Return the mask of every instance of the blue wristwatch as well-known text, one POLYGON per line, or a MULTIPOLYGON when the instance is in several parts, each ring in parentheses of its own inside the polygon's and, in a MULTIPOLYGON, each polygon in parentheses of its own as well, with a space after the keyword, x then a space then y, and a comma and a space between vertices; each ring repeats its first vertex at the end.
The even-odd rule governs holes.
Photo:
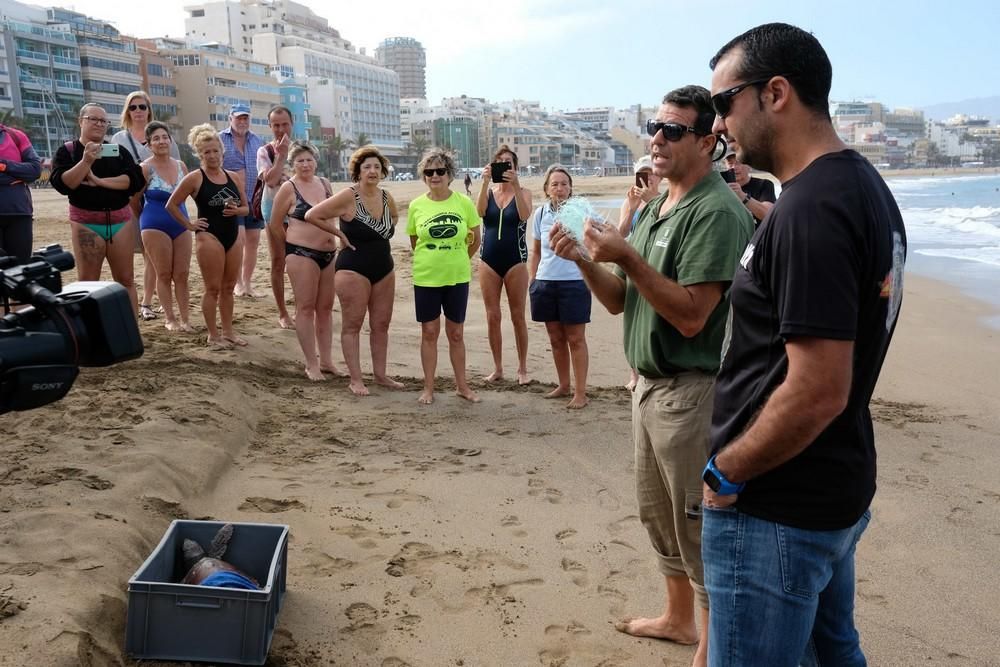
POLYGON ((717 495, 732 495, 740 493, 745 488, 745 482, 736 484, 730 482, 716 466, 715 461, 717 455, 713 455, 709 460, 706 465, 703 472, 703 480, 717 495))

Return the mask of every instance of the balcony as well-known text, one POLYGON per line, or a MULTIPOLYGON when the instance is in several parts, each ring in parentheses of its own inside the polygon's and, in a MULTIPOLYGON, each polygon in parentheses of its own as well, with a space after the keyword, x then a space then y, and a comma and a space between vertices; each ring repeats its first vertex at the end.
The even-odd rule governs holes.
POLYGON ((18 60, 47 65, 49 64, 49 55, 45 52, 35 51, 24 49, 17 49, 16 52, 18 60))
POLYGON ((58 91, 82 92, 83 88, 82 83, 73 81, 62 80, 57 78, 55 82, 58 91))
POLYGON ((59 56, 60 55, 53 55, 52 59, 55 66, 64 69, 71 69, 78 70, 81 65, 79 58, 59 56))
POLYGON ((18 76, 23 88, 31 90, 51 90, 53 85, 53 80, 49 78, 39 77, 22 73, 18 76))

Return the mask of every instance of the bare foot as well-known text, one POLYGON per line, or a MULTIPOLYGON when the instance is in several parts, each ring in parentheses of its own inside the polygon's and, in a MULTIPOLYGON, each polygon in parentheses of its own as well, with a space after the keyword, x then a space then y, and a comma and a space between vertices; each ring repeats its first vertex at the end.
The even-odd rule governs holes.
POLYGON ((522 386, 530 384, 532 381, 527 371, 520 371, 520 369, 517 373, 517 383, 522 386))
POLYGON ((294 329, 294 325, 290 317, 286 314, 279 316, 278 323, 280 328, 285 329, 294 329))
POLYGON ((246 289, 241 285, 237 284, 234 288, 233 294, 238 297, 242 297, 246 295, 246 289))
POLYGON ((581 409, 587 406, 590 400, 585 396, 579 397, 574 396, 572 400, 566 404, 566 409, 581 409))
POLYGON ((356 396, 369 396, 369 391, 362 381, 351 381, 348 386, 349 390, 356 396))
POLYGON ((252 298, 260 298, 264 295, 258 292, 251 286, 246 290, 246 294, 252 298))
POLYGON ((397 381, 392 378, 387 376, 379 377, 376 376, 375 379, 376 384, 392 389, 404 389, 405 385, 401 382, 397 381))
POLYGON ((557 398, 566 396, 570 394, 569 387, 557 387, 550 392, 544 395, 544 398, 557 398))
POLYGON ((227 341, 231 343, 236 346, 243 347, 248 345, 247 341, 234 333, 227 334, 223 334, 223 338, 227 341))
POLYGON ((179 325, 180 331, 187 333, 194 333, 195 329, 190 323, 182 321, 179 325))
POLYGON ((347 371, 343 371, 337 368, 335 364, 331 363, 320 363, 320 369, 324 372, 329 373, 337 377, 349 377, 349 373, 347 371))
POLYGON ((180 325, 174 321, 167 321, 164 325, 165 329, 171 332, 181 331, 180 325))
POLYGON ((694 645, 698 643, 698 636, 696 628, 693 623, 687 628, 677 628, 667 622, 664 616, 657 618, 642 618, 624 619, 615 623, 616 630, 637 637, 648 637, 668 640, 683 645, 694 645))
POLYGON ((487 382, 499 381, 504 379, 504 377, 502 369, 498 369, 483 379, 487 382))
POLYGON ((220 350, 227 350, 232 349, 233 345, 225 338, 220 336, 214 338, 210 336, 207 339, 207 344, 209 348, 220 350))
POLYGON ((434 399, 433 394, 433 390, 424 389, 418 398, 418 402, 425 405, 429 405, 432 404, 434 399))
POLYGON ((456 395, 464 399, 473 403, 479 403, 481 400, 475 392, 469 388, 465 388, 464 390, 460 389, 456 390, 456 395))

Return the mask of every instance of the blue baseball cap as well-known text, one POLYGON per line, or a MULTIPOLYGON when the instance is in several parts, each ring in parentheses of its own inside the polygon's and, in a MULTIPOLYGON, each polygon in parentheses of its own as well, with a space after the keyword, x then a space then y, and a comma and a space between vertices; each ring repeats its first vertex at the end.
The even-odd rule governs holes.
POLYGON ((230 110, 230 114, 234 116, 245 115, 250 115, 251 111, 249 106, 244 104, 233 104, 230 110))

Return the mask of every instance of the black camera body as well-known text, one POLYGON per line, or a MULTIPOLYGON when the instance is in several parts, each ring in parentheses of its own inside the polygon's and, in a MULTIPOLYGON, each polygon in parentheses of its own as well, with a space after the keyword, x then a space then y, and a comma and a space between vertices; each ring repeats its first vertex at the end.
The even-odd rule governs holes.
POLYGON ((500 183, 504 182, 504 173, 512 168, 511 162, 495 162, 490 164, 491 172, 491 181, 494 183, 500 183))
POLYGON ((143 346, 128 291, 118 283, 100 281, 72 283, 62 290, 61 272, 74 267, 73 256, 55 244, 34 252, 28 262, 19 262, 16 258, 0 256, 0 294, 5 314, 0 320, 0 413, 31 409, 59 400, 67 394, 78 374, 80 366, 108 366, 143 355, 143 346), (13 313, 9 307, 12 299, 24 306, 13 313))

